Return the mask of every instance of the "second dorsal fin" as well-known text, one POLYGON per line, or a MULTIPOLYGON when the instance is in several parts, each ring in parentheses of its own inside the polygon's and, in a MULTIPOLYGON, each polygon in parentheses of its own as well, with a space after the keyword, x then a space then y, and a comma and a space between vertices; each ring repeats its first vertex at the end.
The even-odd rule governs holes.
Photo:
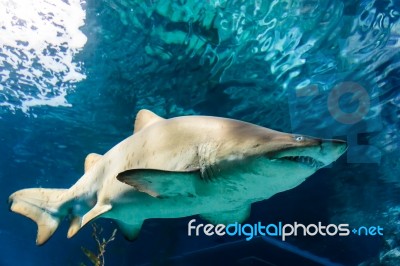
POLYGON ((138 112, 135 120, 134 129, 134 133, 136 133, 145 128, 157 122, 164 120, 165 119, 148 110, 144 109, 143 109, 138 112))
POLYGON ((102 158, 102 155, 94 153, 89 153, 91 154, 88 154, 85 160, 84 167, 85 173, 94 165, 102 158))

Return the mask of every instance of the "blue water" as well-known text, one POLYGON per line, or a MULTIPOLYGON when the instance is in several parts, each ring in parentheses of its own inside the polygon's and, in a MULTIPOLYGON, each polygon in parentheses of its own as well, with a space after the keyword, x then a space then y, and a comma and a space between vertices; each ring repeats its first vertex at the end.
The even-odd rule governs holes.
MULTIPOLYGON (((42 1, 22 1, 14 8, 9 0, 1 0, 0 47, 0 186, 4 204, 0 211, 0 265, 77 265, 81 262, 91 265, 80 248, 97 249, 88 225, 72 239, 66 239, 67 222, 63 223, 48 243, 40 247, 35 247, 36 225, 24 217, 9 212, 6 200, 16 190, 29 187, 68 188, 82 175, 84 158, 90 152, 103 153, 133 132, 133 121, 138 109, 147 108, 164 117, 197 114, 235 118, 278 130, 328 138, 348 139, 349 151, 330 167, 319 171, 298 187, 253 205, 249 223, 261 222, 346 223, 356 226, 381 225, 384 229, 384 236, 314 237, 292 237, 283 242, 276 238, 245 242, 243 237, 187 237, 187 224, 190 218, 146 221, 138 240, 129 243, 119 233, 106 249, 106 265, 201 265, 201 258, 211 265, 221 265, 224 261, 234 265, 302 265, 326 264, 353 265, 400 265, 400 109, 400 1, 325 1, 311 0, 261 1, 172 1, 56 1, 58 5, 49 5, 42 1)), ((104 236, 108 237, 117 225, 110 220, 101 219, 95 222, 104 227, 104 236)))

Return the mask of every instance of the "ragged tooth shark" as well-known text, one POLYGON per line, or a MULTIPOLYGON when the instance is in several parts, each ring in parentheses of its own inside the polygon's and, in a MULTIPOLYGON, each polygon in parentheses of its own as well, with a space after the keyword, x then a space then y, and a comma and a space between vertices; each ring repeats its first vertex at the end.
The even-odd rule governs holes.
POLYGON ((115 219, 127 239, 135 239, 138 235, 144 220, 151 218, 169 218, 184 217, 198 214, 205 219, 213 223, 243 222, 249 215, 251 203, 266 199, 280 192, 294 188, 319 169, 335 161, 347 148, 346 142, 339 140, 325 140, 299 135, 283 133, 249 123, 224 118, 201 116, 187 116, 164 119, 147 110, 141 110, 136 117, 133 134, 115 146, 103 155, 89 154, 85 161, 85 173, 70 189, 55 189, 35 188, 19 190, 10 196, 11 210, 26 216, 37 223, 38 229, 36 243, 40 245, 46 242, 56 230, 61 220, 68 215, 72 217, 67 237, 72 237, 86 224, 96 218, 101 217, 115 219))

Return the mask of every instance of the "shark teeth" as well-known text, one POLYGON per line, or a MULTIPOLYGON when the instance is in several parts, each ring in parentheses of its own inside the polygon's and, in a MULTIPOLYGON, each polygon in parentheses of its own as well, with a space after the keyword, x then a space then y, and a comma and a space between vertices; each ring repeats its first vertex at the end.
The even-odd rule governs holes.
POLYGON ((278 159, 283 159, 293 161, 299 163, 301 163, 313 168, 320 168, 324 166, 325 165, 321 162, 311 157, 307 156, 286 156, 278 159))

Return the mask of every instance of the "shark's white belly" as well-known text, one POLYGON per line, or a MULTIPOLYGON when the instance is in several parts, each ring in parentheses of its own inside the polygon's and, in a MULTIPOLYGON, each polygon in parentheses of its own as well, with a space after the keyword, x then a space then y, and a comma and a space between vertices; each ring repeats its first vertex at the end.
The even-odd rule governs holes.
MULTIPOLYGON (((188 196, 181 196, 162 198, 153 197, 146 193, 136 191, 130 187, 114 199, 112 210, 104 214, 103 217, 115 219, 128 224, 153 218, 174 218, 185 217, 200 214, 216 213, 239 210, 243 208, 249 208, 251 203, 266 199, 278 193, 296 186, 302 181, 296 180, 289 180, 285 183, 279 182, 277 178, 272 177, 267 179, 263 177, 252 174, 237 176, 232 176, 228 179, 221 179, 208 182, 200 179, 194 181, 199 183, 201 187, 199 194, 188 196)), ((194 184, 187 184, 188 187, 194 184)), ((117 187, 121 185, 116 183, 117 187)))
POLYGON ((214 196, 186 197, 174 197, 161 199, 153 197, 141 192, 133 192, 127 200, 122 199, 113 204, 113 209, 102 216, 118 220, 128 224, 153 218, 174 218, 185 217, 198 214, 205 214, 213 212, 223 212, 239 208, 249 204, 247 200, 236 200, 233 195, 224 199, 218 198, 214 196))

